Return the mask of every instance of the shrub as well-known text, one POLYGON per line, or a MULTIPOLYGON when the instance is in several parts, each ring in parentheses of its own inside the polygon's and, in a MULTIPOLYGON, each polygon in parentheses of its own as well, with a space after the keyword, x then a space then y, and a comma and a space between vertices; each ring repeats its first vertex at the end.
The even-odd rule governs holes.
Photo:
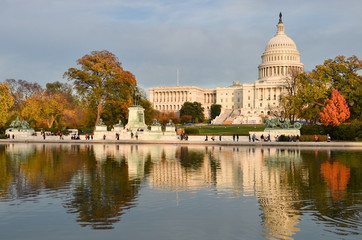
POLYGON ((80 133, 85 134, 89 134, 93 133, 94 128, 93 127, 89 128, 84 127, 80 129, 80 133))
POLYGON ((329 127, 327 128, 329 133, 330 134, 332 139, 339 140, 347 140, 351 141, 361 139, 362 137, 362 123, 352 123, 350 124, 342 124, 338 126, 334 127, 329 127))
POLYGON ((322 125, 303 125, 301 129, 300 128, 301 135, 325 135, 327 134, 326 129, 326 127, 322 125))
POLYGON ((332 126, 328 126, 326 127, 322 125, 303 125, 301 129, 301 135, 310 135, 315 136, 313 135, 318 135, 324 136, 322 135, 330 134, 332 140, 356 141, 357 141, 362 138, 362 123, 351 123, 349 124, 342 124, 334 127, 332 126))
POLYGON ((288 137, 284 135, 280 135, 282 136, 279 136, 278 141, 281 142, 288 142, 288 137))

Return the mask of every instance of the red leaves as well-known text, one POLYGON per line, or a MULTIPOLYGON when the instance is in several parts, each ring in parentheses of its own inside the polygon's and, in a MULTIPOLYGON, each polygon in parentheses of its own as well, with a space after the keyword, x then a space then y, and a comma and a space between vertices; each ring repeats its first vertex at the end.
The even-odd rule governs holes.
POLYGON ((344 122, 344 121, 350 117, 350 112, 348 107, 344 98, 339 92, 338 90, 334 89, 332 92, 331 98, 327 100, 327 103, 325 107, 322 112, 320 112, 319 116, 320 120, 323 124, 327 126, 330 125, 335 126, 339 125, 344 122))

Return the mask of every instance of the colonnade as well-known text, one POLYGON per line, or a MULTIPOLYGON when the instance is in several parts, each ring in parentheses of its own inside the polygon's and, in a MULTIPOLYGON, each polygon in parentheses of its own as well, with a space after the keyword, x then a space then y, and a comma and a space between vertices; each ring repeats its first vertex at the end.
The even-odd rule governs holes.
POLYGON ((204 103, 207 104, 215 104, 216 102, 216 93, 204 93, 204 103))
POLYGON ((179 111, 181 108, 183 104, 155 104, 154 106, 155 110, 164 111, 179 111))
POLYGON ((188 101, 188 91, 181 91, 177 90, 179 91, 163 91, 155 92, 154 95, 154 102, 162 102, 166 103, 173 102, 184 102, 188 101))
POLYGON ((259 70, 259 79, 267 77, 280 76, 285 76, 289 75, 294 71, 299 73, 303 71, 303 69, 302 67, 294 66, 290 67, 290 66, 273 66, 269 67, 261 67, 259 70))

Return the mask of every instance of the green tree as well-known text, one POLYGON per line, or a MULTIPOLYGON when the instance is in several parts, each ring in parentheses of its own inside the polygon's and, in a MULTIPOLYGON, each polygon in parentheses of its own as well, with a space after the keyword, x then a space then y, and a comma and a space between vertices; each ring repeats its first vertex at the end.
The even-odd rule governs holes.
POLYGON ((329 88, 327 82, 323 79, 316 77, 316 73, 313 71, 310 73, 303 73, 298 75, 297 80, 297 92, 295 96, 291 97, 291 102, 297 106, 296 113, 298 117, 303 118, 313 123, 316 123, 318 119, 318 116, 325 104, 325 102, 329 95, 329 88))
POLYGON ((114 93, 110 95, 105 105, 101 115, 106 125, 113 125, 117 123, 118 123, 120 119, 124 125, 127 121, 128 117, 128 109, 132 104, 132 97, 133 91, 131 87, 126 85, 119 85, 118 87, 117 85, 117 90, 115 89, 114 93))
POLYGON ((0 83, 0 126, 3 126, 6 122, 8 118, 8 113, 10 109, 14 103, 14 100, 10 92, 8 83, 0 83))
POLYGON ((141 97, 140 104, 145 110, 144 113, 145 117, 145 121, 146 125, 151 125, 153 121, 153 120, 156 116, 157 115, 157 111, 152 107, 152 103, 149 100, 142 98, 141 97))
POLYGON ((77 60, 77 64, 81 65, 81 69, 73 68, 69 68, 67 72, 65 72, 63 76, 74 82, 75 87, 81 97, 91 99, 95 104, 97 108, 96 110, 97 114, 95 125, 95 127, 98 123, 103 109, 112 95, 116 94, 117 89, 121 86, 132 86, 137 84, 134 76, 131 72, 123 70, 117 57, 109 51, 104 50, 102 51, 94 51, 77 60))
POLYGON ((201 104, 202 103, 196 102, 192 102, 194 103, 189 102, 185 102, 180 110, 180 117, 187 115, 192 116, 191 121, 195 123, 203 122, 204 120, 204 116, 203 111, 204 113, 204 109, 201 104))
POLYGON ((220 115, 221 111, 221 105, 217 104, 212 104, 210 108, 210 117, 211 119, 215 119, 216 117, 220 115))

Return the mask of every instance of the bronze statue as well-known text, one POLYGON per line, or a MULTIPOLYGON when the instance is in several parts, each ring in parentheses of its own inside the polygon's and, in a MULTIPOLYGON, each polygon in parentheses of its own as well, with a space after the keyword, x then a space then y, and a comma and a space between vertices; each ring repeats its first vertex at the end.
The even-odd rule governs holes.
POLYGON ((133 92, 133 105, 137 106, 138 105, 139 105, 141 97, 141 95, 137 87, 138 86, 132 86, 133 92))

